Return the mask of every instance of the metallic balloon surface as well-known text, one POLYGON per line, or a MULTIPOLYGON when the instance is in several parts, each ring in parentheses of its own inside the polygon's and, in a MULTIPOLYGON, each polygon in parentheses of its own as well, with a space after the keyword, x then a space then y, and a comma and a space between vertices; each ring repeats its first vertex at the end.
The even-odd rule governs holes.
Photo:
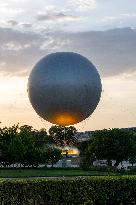
POLYGON ((75 124, 84 120, 92 114, 96 107, 100 99, 101 95, 102 86, 100 77, 96 69, 92 63, 87 59, 79 54, 71 52, 58 52, 47 55, 43 58, 36 64, 31 73, 29 77, 28 84, 28 93, 30 101, 34 109, 40 117, 54 124, 65 126, 75 124))

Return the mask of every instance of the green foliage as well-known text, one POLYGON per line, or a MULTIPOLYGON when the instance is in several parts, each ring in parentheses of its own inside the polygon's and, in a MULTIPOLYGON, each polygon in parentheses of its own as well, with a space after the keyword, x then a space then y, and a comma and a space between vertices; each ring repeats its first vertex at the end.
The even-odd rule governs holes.
POLYGON ((57 163, 62 157, 62 153, 61 149, 58 148, 53 146, 46 146, 41 150, 41 154, 42 152, 40 159, 41 159, 40 163, 41 161, 41 164, 45 164, 45 167, 47 164, 51 164, 53 168, 53 165, 57 163))
POLYGON ((78 144, 78 149, 80 150, 80 154, 81 160, 80 165, 83 169, 87 169, 91 166, 93 166, 93 162, 95 159, 95 158, 92 153, 91 156, 88 149, 89 149, 90 142, 88 141, 83 141, 82 143, 78 144))
POLYGON ((62 152, 59 148, 51 146, 50 146, 46 148, 48 156, 48 159, 52 166, 53 168, 53 165, 57 163, 62 157, 62 152))
POLYGON ((72 146, 76 144, 76 140, 74 136, 75 135, 77 131, 75 127, 71 126, 67 127, 59 126, 55 125, 55 126, 53 125, 49 130, 50 137, 53 139, 54 143, 58 146, 63 147, 67 145, 68 146, 72 146))
POLYGON ((87 167, 91 165, 93 161, 98 160, 107 160, 107 164, 112 167, 111 160, 115 160, 116 161, 114 165, 114 166, 118 166, 120 162, 124 160, 128 160, 132 158, 136 157, 136 138, 132 132, 130 132, 120 129, 114 129, 108 130, 104 129, 104 130, 94 132, 92 137, 91 138, 88 142, 83 142, 80 146, 80 151, 81 149, 80 155, 82 158, 82 166, 83 166, 87 167))
POLYGON ((35 130, 34 129, 31 133, 33 142, 35 143, 35 146, 39 147, 37 148, 42 148, 46 145, 48 144, 49 145, 53 145, 54 142, 53 141, 47 133, 48 132, 44 129, 40 129, 39 131, 35 130))
POLYGON ((51 205, 55 204, 58 205, 127 205, 136 204, 136 176, 114 177, 109 176, 105 177, 87 177, 65 178, 45 179, 39 180, 41 179, 23 180, 0 180, 0 203, 3 205, 14 205, 12 204, 21 205, 44 205, 42 204, 51 205))
POLYGON ((0 128, 0 164, 5 167, 8 167, 12 165, 16 164, 16 166, 21 165, 29 167, 30 166, 34 167, 38 167, 40 165, 38 164, 43 164, 47 165, 47 163, 51 163, 52 165, 58 161, 62 157, 61 154, 61 150, 57 149, 56 147, 50 146, 48 145, 52 145, 51 140, 48 141, 49 137, 45 129, 39 130, 41 131, 33 130, 34 129, 30 126, 26 125, 20 127, 17 125, 18 126, 14 126, 7 128, 8 127, 0 128))
POLYGON ((5 167, 10 165, 11 163, 12 165, 12 158, 9 148, 10 144, 15 137, 16 137, 18 132, 18 127, 19 129, 18 125, 14 126, 16 125, 13 126, 8 128, 9 127, 0 128, 0 164, 4 166, 5 167))

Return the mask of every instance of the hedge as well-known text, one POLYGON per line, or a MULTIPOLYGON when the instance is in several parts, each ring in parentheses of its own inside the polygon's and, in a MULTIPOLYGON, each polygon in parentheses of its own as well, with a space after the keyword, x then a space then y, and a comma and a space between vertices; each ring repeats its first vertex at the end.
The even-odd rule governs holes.
POLYGON ((0 180, 0 205, 60 205, 127 205, 136 204, 136 176, 124 176, 120 177, 114 176, 109 176, 103 177, 97 176, 99 177, 82 177, 64 178, 66 177, 61 178, 31 179, 12 179, 0 180))

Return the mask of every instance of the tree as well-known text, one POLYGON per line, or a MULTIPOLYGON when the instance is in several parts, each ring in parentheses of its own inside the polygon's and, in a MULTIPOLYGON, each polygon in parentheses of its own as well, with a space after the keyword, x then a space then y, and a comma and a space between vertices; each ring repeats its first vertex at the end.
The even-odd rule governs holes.
POLYGON ((95 158, 94 154, 90 154, 89 151, 90 141, 84 141, 79 143, 78 144, 78 148, 80 151, 80 161, 81 159, 80 164, 80 166, 83 168, 88 168, 93 165, 93 160, 94 162, 96 158, 95 158))
POLYGON ((133 166, 135 162, 136 164, 136 132, 132 131, 133 135, 133 139, 131 140, 133 140, 133 144, 131 150, 131 156, 129 157, 129 161, 132 165, 133 166))
POLYGON ((73 126, 66 127, 60 126, 54 125, 56 126, 52 126, 49 130, 50 137, 51 137, 55 145, 62 147, 67 146, 71 146, 75 145, 76 141, 76 140, 74 136, 77 132, 76 128, 73 126))
POLYGON ((17 126, 19 125, 14 125, 14 126, 7 128, 9 127, 0 128, 0 161, 1 165, 5 166, 3 167, 9 166, 11 165, 13 160, 12 157, 12 156, 9 150, 9 146, 12 140, 14 140, 14 139, 16 136, 18 132, 19 127, 17 126))
POLYGON ((120 129, 114 129, 108 130, 104 129, 104 130, 94 132, 93 135, 93 137, 89 140, 86 148, 85 159, 89 158, 90 159, 107 160, 107 163, 110 167, 111 165, 111 160, 115 160, 116 161, 114 165, 116 167, 124 160, 128 160, 132 155, 132 151, 134 144, 134 142, 133 133, 120 129))
POLYGON ((51 146, 48 148, 49 156, 49 161, 51 164, 53 168, 53 165, 57 163, 62 157, 62 153, 61 149, 51 146))
POLYGON ((0 145, 1 147, 1 151, 0 160, 2 165, 4 166, 8 166, 16 164, 16 167, 19 163, 21 166, 21 164, 25 166, 38 166, 38 160, 40 160, 40 152, 38 148, 36 147, 34 142, 32 139, 32 129, 30 129, 30 126, 22 126, 20 129, 17 124, 17 126, 13 126, 8 128, 6 127, 0 130, 1 141, 0 145))
POLYGON ((53 139, 51 137, 50 140, 45 129, 41 129, 40 131, 36 130, 34 130, 31 126, 25 125, 19 128, 18 124, 17 126, 13 126, 8 128, 9 127, 0 128, 0 163, 1 165, 6 167, 7 166, 14 165, 18 166, 18 164, 25 166, 39 167, 39 164, 43 164, 47 165, 47 163, 51 163, 52 165, 58 161, 61 157, 61 152, 58 148, 49 146, 49 144, 52 144, 51 140, 53 139))
POLYGON ((58 148, 53 146, 46 145, 40 150, 41 152, 40 163, 45 165, 46 166, 51 163, 51 164, 53 168, 53 165, 57 163, 62 157, 62 153, 61 149, 58 148))
POLYGON ((46 129, 42 129, 44 128, 40 129, 39 131, 37 130, 33 130, 32 133, 32 138, 35 144, 35 146, 41 148, 48 144, 49 145, 53 144, 54 141, 53 140, 47 133, 46 129))
POLYGON ((20 163, 24 165, 25 166, 35 166, 37 167, 39 165, 40 157, 41 154, 40 149, 38 149, 35 145, 35 143, 32 138, 32 130, 28 129, 27 127, 23 127, 23 129, 21 128, 19 133, 18 134, 18 135, 21 139, 22 144, 24 148, 23 158, 21 159, 20 163))
POLYGON ((25 148, 26 150, 26 148, 22 142, 22 140, 19 134, 17 134, 11 141, 9 145, 8 144, 7 152, 10 157, 11 161, 11 165, 12 163, 14 167, 15 162, 17 166, 20 162, 20 164, 22 163, 24 159, 24 155, 26 151, 25 148))

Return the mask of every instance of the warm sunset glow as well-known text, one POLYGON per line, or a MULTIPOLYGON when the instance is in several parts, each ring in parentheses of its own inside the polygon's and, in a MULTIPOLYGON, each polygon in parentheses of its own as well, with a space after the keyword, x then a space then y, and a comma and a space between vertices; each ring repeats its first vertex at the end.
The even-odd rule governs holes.
POLYGON ((70 113, 64 112, 62 113, 58 113, 53 116, 51 120, 53 123, 54 124, 63 125, 61 126, 66 126, 78 123, 80 121, 78 117, 75 115, 70 113))
POLYGON ((67 150, 62 150, 62 154, 65 155, 66 155, 66 151, 68 155, 77 155, 78 154, 78 150, 76 149, 71 149, 67 150))
MULTIPOLYGON (((19 126, 25 125, 29 125, 38 130, 42 128, 49 130, 52 124, 67 125, 74 125, 79 132, 112 128, 124 128, 136 126, 136 50, 136 22, 136 1, 124 0, 105 1, 95 0, 65 0, 61 1, 55 0, 37 1, 19 0, 0 0, 1 23, 0 28, 0 86, 0 127, 9 126, 19 123, 19 126), (49 93, 49 97, 45 98, 46 100, 45 105, 43 102, 43 116, 39 117, 38 113, 34 111, 34 109, 29 100, 27 91, 28 77, 37 61, 46 55, 57 52, 75 52, 80 54, 92 61, 97 68, 102 80, 102 91, 101 100, 99 104, 92 115, 86 119, 82 121, 81 108, 76 106, 71 111, 70 107, 74 107, 75 100, 72 106, 61 107, 61 103, 54 107, 49 103, 51 113, 46 111, 48 100, 58 98, 59 92, 49 93), (87 2, 96 2, 95 5, 87 2)), ((60 76, 54 75, 52 79, 47 78, 51 86, 51 79, 55 89, 59 83, 55 80, 60 76)), ((68 92, 64 92, 60 97, 60 102, 66 102, 64 99, 68 92)), ((42 94, 36 99, 40 104, 44 100, 42 94)), ((61 74, 61 79, 67 88, 67 83, 61 74)), ((74 97, 77 93, 70 88, 74 97)), ((79 75, 79 84, 81 84, 81 80, 79 75)), ((73 102, 69 98, 67 102, 73 102)), ((86 104, 86 100, 83 100, 83 104, 86 104)), ((85 85, 84 89, 89 91, 85 85)), ((47 88, 43 92, 47 93, 47 88)), ((82 92, 79 88, 79 94, 82 92)), ((67 77, 69 76, 69 68, 67 77)), ((74 99, 79 99, 78 96, 74 99)))

